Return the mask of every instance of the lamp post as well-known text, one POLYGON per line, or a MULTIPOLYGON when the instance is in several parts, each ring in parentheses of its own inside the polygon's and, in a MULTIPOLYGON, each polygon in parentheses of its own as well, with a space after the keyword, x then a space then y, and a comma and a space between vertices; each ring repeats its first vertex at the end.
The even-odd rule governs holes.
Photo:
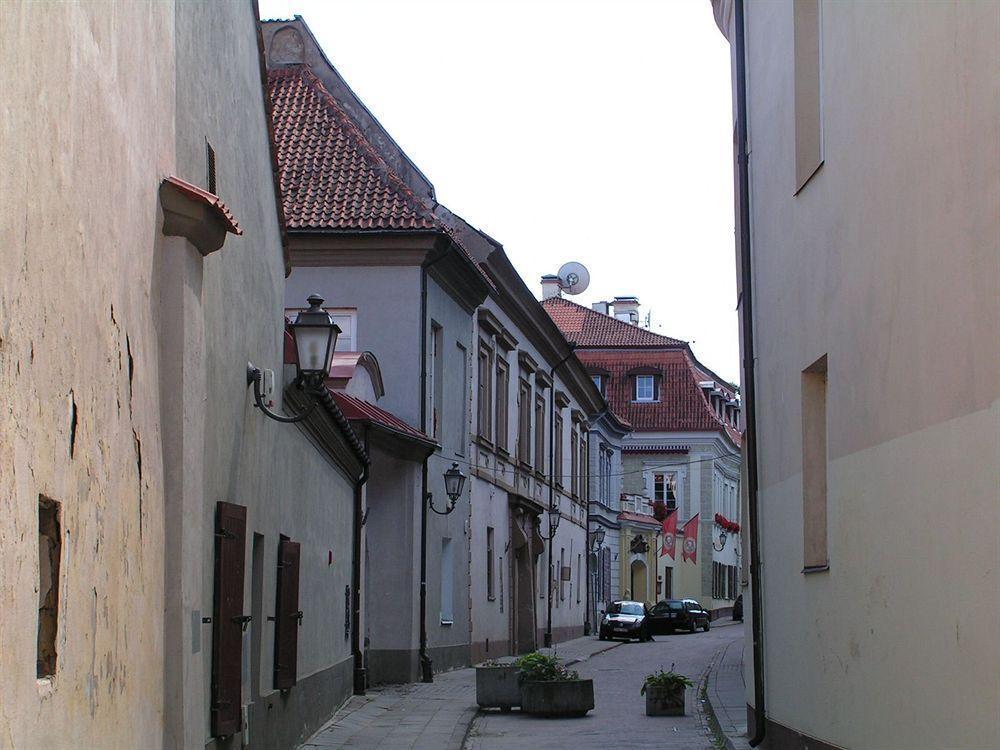
MULTIPOLYGON (((324 298, 314 293, 308 297, 309 309, 300 312, 290 327, 296 349, 296 384, 308 392, 319 392, 328 374, 340 329, 329 314, 322 307, 324 298)), ((247 364, 247 386, 252 387, 256 406, 268 417, 281 423, 295 423, 307 418, 315 407, 315 399, 304 412, 290 417, 283 416, 270 411, 264 403, 261 391, 262 371, 251 363, 247 364)))
MULTIPOLYGON (((428 509, 439 515, 448 515, 455 510, 458 500, 462 495, 467 477, 459 468, 457 463, 453 462, 451 468, 444 472, 445 490, 449 500, 444 510, 439 510, 433 506, 433 493, 426 492, 422 506, 421 533, 420 628, 419 658, 422 682, 429 683, 433 682, 433 667, 432 660, 427 653, 426 600, 427 534, 428 520, 427 513, 428 509)), ((427 463, 425 458, 423 465, 424 478, 426 487, 427 463)))
MULTIPOLYGON (((598 526, 592 535, 592 543, 593 555, 596 566, 595 570, 589 571, 587 595, 587 621, 585 625, 585 635, 592 633, 591 623, 597 621, 597 613, 596 609, 598 590, 603 588, 603 567, 600 562, 600 557, 605 537, 606 531, 603 526, 598 526)), ((588 554, 588 571, 590 557, 588 554)))
MULTIPOLYGON (((552 643, 552 610, 553 588, 552 574, 553 557, 552 542, 556 535, 561 518, 560 510, 553 506, 548 509, 549 527, 546 535, 548 551, 548 577, 547 618, 546 631, 544 637, 544 646, 549 647, 552 643)), ((561 570, 559 574, 561 578, 561 570)))

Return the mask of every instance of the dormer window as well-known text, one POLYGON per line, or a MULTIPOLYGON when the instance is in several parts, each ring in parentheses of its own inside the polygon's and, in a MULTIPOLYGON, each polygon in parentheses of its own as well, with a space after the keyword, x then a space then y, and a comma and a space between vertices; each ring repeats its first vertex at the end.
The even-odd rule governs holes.
POLYGON ((637 375, 635 378, 635 401, 640 402, 650 402, 656 400, 656 384, 654 375, 637 375))
POLYGON ((591 376, 593 381, 599 392, 604 396, 606 392, 606 381, 605 376, 599 374, 595 374, 591 376))

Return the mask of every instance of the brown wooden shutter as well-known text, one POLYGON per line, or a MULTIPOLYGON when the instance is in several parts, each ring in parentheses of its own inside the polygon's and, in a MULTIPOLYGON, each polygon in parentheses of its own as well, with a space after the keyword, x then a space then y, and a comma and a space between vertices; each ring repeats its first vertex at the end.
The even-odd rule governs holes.
POLYGON ((653 381, 653 397, 654 401, 660 401, 660 389, 661 375, 654 375, 652 379, 653 381))
POLYGON ((299 578, 300 544, 282 535, 279 543, 275 627, 275 637, 274 688, 279 689, 287 689, 293 687, 297 680, 297 640, 299 624, 302 616, 298 603, 299 595, 299 578))
POLYGON ((215 569, 211 703, 211 729, 213 737, 233 735, 241 729, 242 642, 245 620, 243 614, 246 522, 246 507, 218 501, 216 511, 215 540, 215 569))

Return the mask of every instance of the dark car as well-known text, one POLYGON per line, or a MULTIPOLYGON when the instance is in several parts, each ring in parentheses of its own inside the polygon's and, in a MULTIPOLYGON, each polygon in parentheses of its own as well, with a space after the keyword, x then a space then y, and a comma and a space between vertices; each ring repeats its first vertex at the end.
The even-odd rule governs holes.
POLYGON ((741 593, 735 601, 732 612, 732 619, 738 621, 743 621, 743 596, 741 593))
POLYGON ((607 611, 603 613, 599 630, 599 640, 606 640, 619 638, 630 639, 638 639, 641 643, 652 639, 647 619, 648 611, 644 603, 632 601, 617 601, 609 604, 607 611))
POLYGON ((693 634, 700 627, 707 632, 710 628, 710 615, 697 601, 689 599, 672 599, 659 602, 650 609, 648 619, 651 634, 669 634, 679 630, 687 630, 693 634))

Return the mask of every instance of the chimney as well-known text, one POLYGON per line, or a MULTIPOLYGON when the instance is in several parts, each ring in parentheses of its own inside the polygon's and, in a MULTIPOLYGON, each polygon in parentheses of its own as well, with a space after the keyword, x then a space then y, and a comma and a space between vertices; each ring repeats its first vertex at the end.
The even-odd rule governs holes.
POLYGON ((592 310, 596 311, 605 315, 609 315, 609 303, 605 301, 598 302, 592 303, 592 310))
POLYGON ((560 276, 548 274, 541 277, 542 291, 542 300, 554 297, 561 297, 560 276))
POLYGON ((633 296, 616 296, 611 304, 613 316, 617 319, 637 326, 639 322, 639 302, 637 298, 633 296))

